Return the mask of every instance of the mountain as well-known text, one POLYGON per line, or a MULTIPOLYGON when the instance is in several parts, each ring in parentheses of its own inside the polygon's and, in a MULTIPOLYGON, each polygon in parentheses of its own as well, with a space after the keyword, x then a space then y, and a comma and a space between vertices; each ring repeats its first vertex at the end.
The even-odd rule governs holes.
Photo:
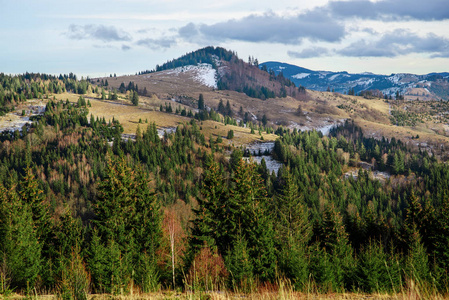
MULTIPOLYGON (((395 97, 396 92, 406 91, 404 98, 408 100, 448 99, 447 80, 449 73, 434 73, 426 75, 394 74, 388 76, 369 73, 353 74, 346 72, 333 72, 317 71, 292 65, 275 62, 268 62, 259 65, 255 59, 251 58, 247 61, 240 60, 235 53, 221 48, 207 47, 187 54, 159 66, 153 71, 147 71, 134 75, 91 79, 91 83, 97 85, 99 93, 105 88, 110 92, 117 90, 123 99, 129 99, 131 90, 137 91, 140 95, 139 106, 155 113, 148 120, 157 120, 161 127, 172 127, 187 120, 189 115, 199 114, 199 99, 202 98, 204 107, 209 111, 221 112, 223 118, 229 116, 241 121, 300 130, 318 130, 327 134, 331 128, 350 119, 363 129, 365 135, 379 139, 383 137, 400 139, 428 151, 435 151, 442 144, 449 145, 449 102, 421 101, 385 101, 384 94, 395 97), (170 116, 156 113, 169 110, 171 104, 174 111, 185 112, 180 116, 170 116), (362 96, 344 95, 350 90, 358 94, 362 91, 366 91, 362 96), (341 93, 326 93, 327 87, 341 93)), ((123 121, 130 129, 127 134, 135 132, 137 123, 133 116, 137 113, 133 107, 128 118, 123 117, 123 121)), ((246 136, 241 143, 248 143, 246 136)), ((226 137, 226 131, 220 135, 226 137)), ((120 104, 119 111, 124 110, 120 104)))
POLYGON ((335 92, 346 93, 352 90, 356 94, 365 91, 380 91, 383 95, 395 97, 397 93, 404 96, 407 100, 414 100, 418 98, 423 100, 440 99, 449 100, 449 73, 431 73, 424 75, 419 75, 404 73, 385 75, 374 74, 369 72, 353 74, 347 72, 315 71, 289 64, 271 61, 260 64, 260 68, 268 71, 272 70, 277 75, 281 73, 297 85, 310 89, 319 91, 334 90, 335 92))

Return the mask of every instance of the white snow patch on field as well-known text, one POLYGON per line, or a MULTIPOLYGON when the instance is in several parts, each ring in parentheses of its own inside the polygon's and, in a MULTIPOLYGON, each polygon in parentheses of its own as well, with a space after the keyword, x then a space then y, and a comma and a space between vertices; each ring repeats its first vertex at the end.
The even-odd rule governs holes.
POLYGON ((196 66, 192 65, 180 67, 170 70, 165 71, 166 74, 171 74, 178 75, 181 73, 188 72, 193 74, 194 80, 206 86, 213 88, 217 88, 217 73, 215 69, 209 64, 199 64, 196 66))
POLYGON ((8 113, 4 116, 0 116, 0 132, 7 131, 13 131, 17 130, 22 131, 22 127, 27 124, 31 124, 30 117, 31 116, 39 115, 44 113, 46 107, 44 103, 33 101, 31 100, 29 105, 24 108, 25 112, 25 116, 21 116, 21 108, 17 111, 8 113))

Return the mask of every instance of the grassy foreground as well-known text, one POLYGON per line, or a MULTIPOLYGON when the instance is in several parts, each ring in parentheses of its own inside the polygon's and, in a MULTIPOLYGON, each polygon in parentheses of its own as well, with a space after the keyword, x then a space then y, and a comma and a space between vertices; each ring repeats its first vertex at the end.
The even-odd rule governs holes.
POLYGON ((275 284, 271 284, 259 286, 256 290, 250 293, 245 293, 226 291, 200 291, 160 290, 157 292, 147 293, 143 293, 139 290, 135 290, 131 289, 130 293, 120 295, 106 294, 93 294, 83 293, 75 295, 71 294, 70 298, 63 297, 59 293, 38 294, 26 296, 14 293, 7 295, 0 295, 0 299, 59 299, 75 299, 92 300, 115 299, 131 300, 144 299, 167 300, 171 299, 212 300, 226 300, 243 299, 266 300, 279 300, 308 299, 312 300, 325 299, 345 299, 349 300, 370 299, 387 299, 406 300, 429 299, 449 299, 449 294, 440 294, 433 289, 416 283, 412 280, 408 280, 406 287, 392 294, 377 292, 369 294, 361 292, 357 293, 351 292, 347 293, 341 292, 320 292, 315 288, 313 282, 309 287, 310 291, 302 292, 295 291, 289 280, 281 279, 275 284))
MULTIPOLYGON (((164 292, 127 295, 94 294, 88 295, 86 299, 92 300, 115 299, 132 300, 143 299, 166 300, 172 299, 213 300, 226 300, 243 299, 266 300, 273 300, 308 299, 312 300, 327 299, 345 299, 349 300, 370 299, 395 299, 399 300, 418 299, 449 299, 449 297, 440 295, 424 296, 414 291, 410 291, 392 295, 386 294, 367 294, 345 293, 335 293, 323 294, 309 293, 307 294, 298 292, 286 291, 269 292, 269 291, 246 294, 219 292, 206 292, 184 293, 179 293, 172 291, 166 291, 164 292)), ((62 299, 56 295, 23 296, 23 295, 14 294, 8 297, 0 298, 1 299, 49 299, 62 299)))

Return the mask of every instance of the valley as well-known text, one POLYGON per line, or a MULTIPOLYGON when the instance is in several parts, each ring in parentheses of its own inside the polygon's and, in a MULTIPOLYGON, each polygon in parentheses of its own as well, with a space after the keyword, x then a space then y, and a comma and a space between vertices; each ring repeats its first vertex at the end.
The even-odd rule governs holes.
POLYGON ((159 66, 157 70, 134 75, 79 79, 74 74, 55 76, 41 74, 1 75, 0 98, 3 102, 0 141, 0 236, 5 242, 0 247, 4 256, 0 272, 0 294, 19 296, 27 295, 30 282, 36 294, 49 293, 68 298, 107 297, 170 298, 224 295, 224 299, 242 297, 269 299, 284 295, 290 298, 350 297, 356 299, 378 295, 397 298, 420 293, 428 298, 442 295, 448 285, 446 247, 449 236, 449 205, 446 200, 449 171, 447 167, 449 134, 447 101, 432 101, 424 89, 411 91, 423 98, 413 100, 378 97, 370 93, 354 95, 298 87, 282 75, 263 70, 254 62, 246 63, 224 49, 205 48, 159 66))

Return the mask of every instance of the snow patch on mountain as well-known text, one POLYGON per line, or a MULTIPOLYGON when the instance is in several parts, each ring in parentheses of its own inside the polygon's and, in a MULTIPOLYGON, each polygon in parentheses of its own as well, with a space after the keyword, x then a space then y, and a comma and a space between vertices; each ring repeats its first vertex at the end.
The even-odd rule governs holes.
POLYGON ((331 81, 332 81, 339 76, 341 75, 339 74, 335 74, 329 77, 330 82, 331 81))
POLYGON ((396 84, 400 83, 399 82, 402 78, 401 74, 394 74, 391 76, 387 77, 387 79, 396 84))
POLYGON ((309 73, 298 73, 298 74, 291 76, 294 78, 298 79, 302 79, 307 77, 311 74, 309 73))
POLYGON ((188 72, 193 74, 193 79, 198 82, 206 86, 213 88, 217 88, 217 73, 215 69, 209 64, 203 63, 196 66, 190 65, 176 68, 171 70, 165 71, 167 75, 168 74, 173 75, 177 75, 188 72))
POLYGON ((360 86, 364 86, 366 87, 371 85, 375 80, 374 78, 369 79, 365 78, 361 78, 359 79, 354 81, 355 84, 360 86))

